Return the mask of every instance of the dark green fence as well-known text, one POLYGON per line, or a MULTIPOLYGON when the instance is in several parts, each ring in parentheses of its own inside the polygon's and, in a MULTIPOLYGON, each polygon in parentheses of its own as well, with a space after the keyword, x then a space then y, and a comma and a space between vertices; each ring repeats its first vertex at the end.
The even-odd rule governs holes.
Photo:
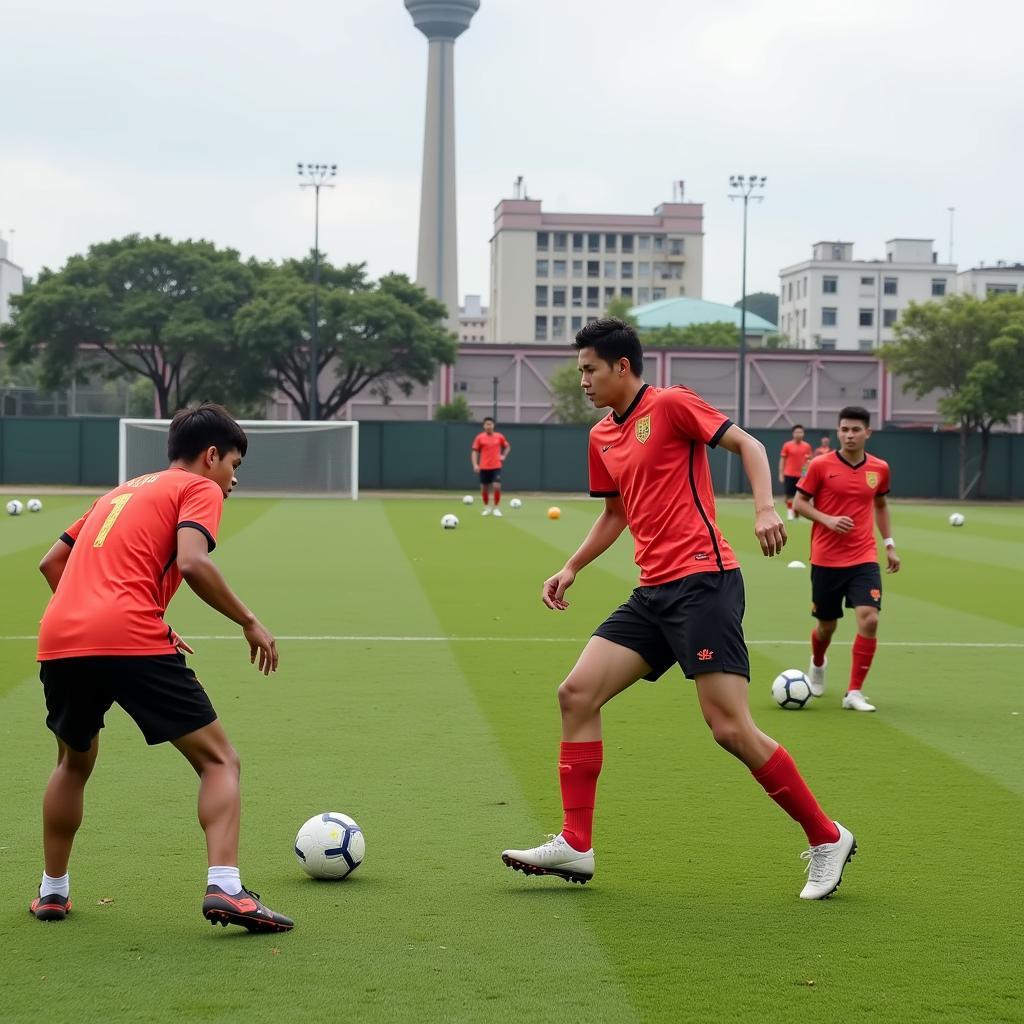
MULTIPOLYGON (((43 484, 103 487, 117 483, 118 420, 103 418, 0 418, 0 484, 43 484)), ((479 427, 475 424, 424 422, 366 422, 360 422, 360 485, 361 489, 474 491, 476 484, 468 453, 479 427)), ((582 492, 587 489, 587 429, 557 425, 500 425, 514 449, 503 474, 506 490, 582 492)), ((886 431, 873 434, 868 448, 892 465, 893 497, 955 498, 958 481, 959 438, 956 434, 907 431, 886 431)), ((984 486, 985 496, 994 499, 1024 499, 1024 436, 1004 434, 993 436, 984 486)), ((789 430, 754 430, 768 449, 774 480, 781 444, 791 436, 789 430)), ((715 486, 721 493, 727 489, 730 456, 718 449, 710 454, 715 486)), ((968 477, 973 477, 978 467, 980 443, 973 437, 969 449, 968 477)), ((825 429, 808 429, 807 439, 816 446, 825 429)), ((739 477, 735 465, 730 469, 734 488, 739 477)))

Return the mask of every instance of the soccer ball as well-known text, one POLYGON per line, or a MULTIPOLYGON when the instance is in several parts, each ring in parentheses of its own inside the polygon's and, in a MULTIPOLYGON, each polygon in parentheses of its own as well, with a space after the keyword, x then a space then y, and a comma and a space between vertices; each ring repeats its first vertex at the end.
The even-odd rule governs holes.
POLYGON ((42 510, 42 504, 40 500, 36 499, 29 499, 26 506, 29 512, 35 513, 42 510))
POLYGON ((777 676, 772 685, 772 696, 780 707, 787 710, 799 710, 805 707, 812 695, 809 681, 802 671, 795 669, 787 669, 777 676))
POLYGON ((510 501, 510 508, 514 509, 518 509, 522 507, 522 501, 517 498, 512 498, 510 501))
POLYGON ((472 495, 467 494, 463 496, 462 501, 463 505, 473 505, 474 499, 472 495))
POLYGON ((560 518, 561 514, 561 510, 556 506, 551 506, 547 511, 547 517, 552 520, 556 520, 560 518))
POLYGON ((335 880, 343 879, 356 870, 363 860, 365 853, 365 843, 362 831, 357 823, 348 815, 332 811, 316 815, 304 823, 296 835, 294 847, 296 857, 303 870, 313 878, 335 880))
POLYGON ((442 515, 441 522, 443 529, 448 530, 454 530, 459 524, 459 519, 453 514, 448 514, 442 515))
POLYGON ((7 514, 13 516, 17 516, 21 514, 24 509, 22 502, 16 499, 12 499, 11 501, 7 502, 6 507, 7 514))
POLYGON ((954 527, 960 527, 964 525, 965 517, 959 513, 952 513, 949 517, 949 524, 954 527))

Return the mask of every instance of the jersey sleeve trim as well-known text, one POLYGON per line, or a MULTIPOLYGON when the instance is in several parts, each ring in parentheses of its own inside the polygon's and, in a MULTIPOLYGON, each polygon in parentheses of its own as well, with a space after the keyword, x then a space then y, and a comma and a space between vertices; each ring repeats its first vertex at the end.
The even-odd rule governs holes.
POLYGON ((733 425, 733 421, 727 418, 718 429, 712 437, 707 443, 709 448, 713 448, 717 447, 725 432, 733 425))
POLYGON ((75 544, 75 539, 68 532, 63 532, 58 539, 70 547, 73 547, 75 544))
POLYGON ((208 552, 212 552, 216 546, 216 541, 208 529, 201 524, 191 520, 187 520, 178 523, 178 529, 187 528, 195 529, 202 533, 206 538, 208 545, 208 552))
POLYGON ((621 496, 619 491, 603 491, 589 490, 590 497, 599 498, 612 498, 621 496))
POLYGON ((813 492, 809 491, 802 487, 798 484, 796 490, 805 496, 812 499, 814 498, 813 492))

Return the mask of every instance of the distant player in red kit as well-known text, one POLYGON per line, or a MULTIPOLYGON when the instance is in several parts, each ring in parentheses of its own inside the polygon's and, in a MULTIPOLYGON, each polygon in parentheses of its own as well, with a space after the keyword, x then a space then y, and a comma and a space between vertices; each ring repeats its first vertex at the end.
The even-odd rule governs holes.
POLYGON ((491 491, 493 487, 494 516, 501 517, 500 503, 501 497, 501 470, 504 462, 511 450, 511 446, 503 434, 496 431, 494 418, 486 416, 482 423, 483 430, 474 439, 471 450, 471 462, 474 472, 479 474, 482 500, 484 505, 482 516, 491 515, 491 510, 488 506, 491 491))
POLYGON ((871 435, 869 414, 864 408, 850 406, 839 413, 840 450, 813 460, 799 483, 795 511, 812 521, 811 551, 812 613, 819 622, 811 635, 812 656, 809 672, 812 694, 820 697, 825 691, 826 652, 845 606, 855 611, 857 633, 854 640, 849 685, 841 704, 844 709, 866 712, 876 711, 861 690, 876 651, 882 588, 874 531, 876 524, 885 544, 888 574, 899 572, 900 562, 891 533, 890 515, 885 495, 890 491, 890 471, 888 463, 865 452, 865 445, 871 435))
POLYGON ((802 425, 797 424, 793 427, 791 440, 784 443, 781 450, 778 468, 778 481, 784 486, 788 520, 793 520, 795 516, 793 501, 796 491, 797 484, 812 456, 811 445, 804 440, 805 432, 802 425))
POLYGON ((831 447, 831 439, 829 435, 823 435, 820 444, 814 451, 814 457, 830 454, 833 450, 831 447))
POLYGON ((676 664, 693 681, 700 710, 716 742, 743 763, 766 792, 806 833, 809 877, 800 898, 820 900, 833 894, 857 845, 851 832, 824 813, 786 750, 756 727, 748 703, 749 661, 743 635, 744 585, 736 557, 717 527, 707 448, 720 445, 740 457, 754 494, 755 533, 765 556, 779 555, 786 541, 785 528, 773 505, 770 465, 763 445, 687 387, 653 388, 642 380, 643 355, 635 329, 611 316, 586 325, 575 337, 582 388, 595 406, 612 408, 589 432, 590 495, 604 499, 604 507, 583 543, 562 569, 543 583, 542 602, 560 612, 569 606, 564 596, 580 571, 607 550, 627 527, 633 536, 641 586, 595 630, 558 692, 563 732, 558 765, 564 815, 560 833, 536 848, 504 850, 504 864, 529 875, 552 875, 583 884, 596 871, 592 835, 597 782, 603 761, 601 706, 642 678, 654 681, 676 664))

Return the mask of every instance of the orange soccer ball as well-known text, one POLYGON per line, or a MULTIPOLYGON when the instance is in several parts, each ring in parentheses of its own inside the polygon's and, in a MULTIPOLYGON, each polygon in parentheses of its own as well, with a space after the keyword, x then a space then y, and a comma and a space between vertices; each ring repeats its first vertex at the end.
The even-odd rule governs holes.
POLYGON ((556 506, 552 506, 547 510, 547 514, 548 518, 552 520, 556 520, 560 518, 561 514, 561 510, 556 506))

